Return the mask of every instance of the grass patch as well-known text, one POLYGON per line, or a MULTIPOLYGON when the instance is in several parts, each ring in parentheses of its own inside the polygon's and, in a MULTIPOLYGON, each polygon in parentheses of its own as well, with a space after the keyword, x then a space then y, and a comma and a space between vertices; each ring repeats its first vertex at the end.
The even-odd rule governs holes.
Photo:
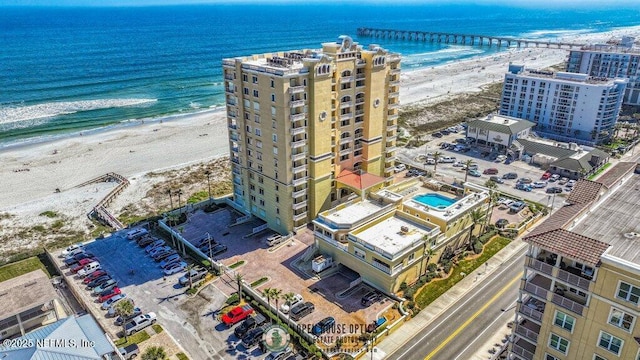
POLYGON ((58 216, 58 214, 56 212, 52 211, 45 211, 41 213, 40 212, 39 216, 42 216, 50 218, 54 218, 58 216))
POLYGON ((478 257, 473 259, 460 261, 453 269, 451 274, 446 279, 429 283, 422 288, 416 296, 415 303, 422 310, 447 291, 463 278, 462 273, 469 275, 477 268, 488 260, 504 247, 512 241, 510 239, 502 237, 497 237, 485 245, 482 254, 478 257))
POLYGON ((63 221, 59 219, 55 221, 51 226, 52 229, 60 229, 65 225, 63 221))
POLYGON ((50 278, 51 276, 46 266, 43 263, 38 257, 32 257, 27 259, 13 263, 0 267, 0 282, 34 271, 38 269, 42 269, 50 278))
POLYGON ((180 352, 181 353, 177 353, 176 356, 179 360, 189 360, 189 359, 184 353, 180 352))
POLYGON ((188 204, 192 204, 200 202, 209 199, 209 196, 208 191, 198 191, 190 196, 187 201, 188 204))
POLYGON ((114 342, 117 347, 125 347, 132 344, 139 344, 144 341, 148 340, 150 338, 149 334, 145 331, 141 331, 139 332, 134 334, 130 336, 128 336, 128 341, 125 341, 125 338, 118 339, 118 340, 114 342))
POLYGON ((255 287, 259 286, 264 283, 268 281, 268 279, 267 277, 263 277, 251 283, 251 287, 255 287))
POLYGON ((244 260, 240 260, 229 266, 232 269, 234 269, 245 264, 245 261, 244 260))
POLYGON ((157 324, 153 324, 152 327, 155 333, 158 334, 162 332, 164 330, 161 325, 157 324))
POLYGON ((588 180, 592 180, 598 176, 613 164, 609 163, 607 163, 599 169, 594 173, 587 178, 588 180))

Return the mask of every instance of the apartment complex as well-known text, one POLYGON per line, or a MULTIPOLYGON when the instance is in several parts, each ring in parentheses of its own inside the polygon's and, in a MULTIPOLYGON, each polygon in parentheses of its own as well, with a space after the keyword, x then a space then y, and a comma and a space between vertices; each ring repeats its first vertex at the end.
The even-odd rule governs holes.
POLYGON ((637 172, 635 163, 619 163, 597 181, 579 180, 563 206, 523 240, 529 244, 516 312, 516 319, 511 341, 509 359, 587 360, 640 359, 640 327, 638 323, 640 299, 640 224, 637 213, 640 200, 640 176, 637 172))
POLYGON ((329 208, 346 199, 384 185, 393 174, 399 99, 400 56, 374 45, 364 48, 347 36, 340 36, 337 42, 324 43, 319 50, 301 50, 224 59, 223 64, 234 192, 233 203, 241 210, 265 221, 271 229, 284 234, 305 225, 321 211, 329 208))
POLYGON ((617 79, 595 78, 586 74, 530 70, 521 65, 510 65, 505 77, 500 107, 500 114, 528 120, 536 123, 535 129, 537 133, 556 140, 586 144, 598 143, 611 136, 621 107, 627 80, 617 79))
MULTIPOLYGON (((420 274, 426 274, 428 262, 437 262, 447 247, 450 254, 468 243, 472 222, 469 214, 477 209, 486 214, 490 190, 467 182, 462 189, 453 189, 447 185, 433 181, 429 183, 429 188, 421 187, 417 181, 401 183, 397 189, 390 187, 370 194, 368 200, 357 199, 321 213, 313 222, 316 248, 325 257, 330 256, 333 261, 358 273, 362 281, 386 293, 395 293, 403 282, 411 284, 418 280, 420 274)), ((479 232, 481 226, 476 226, 475 233, 479 232)))
POLYGON ((623 37, 621 43, 616 45, 606 44, 601 44, 585 46, 578 50, 571 50, 568 59, 566 69, 568 72, 588 74, 589 76, 611 78, 625 78, 629 80, 623 100, 624 104, 635 105, 640 105, 640 48, 634 47, 634 38, 630 37, 623 37))

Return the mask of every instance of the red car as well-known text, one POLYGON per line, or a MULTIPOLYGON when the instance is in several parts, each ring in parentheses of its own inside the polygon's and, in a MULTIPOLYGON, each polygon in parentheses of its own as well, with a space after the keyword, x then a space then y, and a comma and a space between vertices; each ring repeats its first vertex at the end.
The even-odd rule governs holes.
POLYGON ((250 305, 245 305, 243 306, 237 306, 232 309, 227 313, 223 315, 221 319, 224 324, 228 326, 231 326, 245 319, 255 311, 250 305))
POLYGON ((76 273, 80 270, 86 265, 94 261, 94 259, 88 258, 84 259, 81 259, 76 265, 71 268, 72 273, 76 273))
POLYGON ((104 275, 107 275, 106 271, 102 270, 96 270, 88 275, 83 279, 83 283, 86 284, 87 284, 97 278, 104 275))
POLYGON ((541 178, 543 180, 547 180, 553 175, 548 171, 544 173, 541 178))
POLYGON ((102 303, 111 298, 117 295, 121 294, 121 289, 120 291, 119 287, 114 287, 114 288, 103 293, 99 296, 98 301, 100 303, 102 303))

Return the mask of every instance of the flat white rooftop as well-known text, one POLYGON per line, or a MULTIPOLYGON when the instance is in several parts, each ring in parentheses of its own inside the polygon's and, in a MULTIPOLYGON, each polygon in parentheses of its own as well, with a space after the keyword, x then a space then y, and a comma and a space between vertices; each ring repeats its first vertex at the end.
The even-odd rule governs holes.
POLYGON ((373 202, 367 201, 360 201, 335 211, 329 210, 329 213, 321 214, 319 217, 323 223, 331 227, 342 227, 360 222, 380 211, 383 207, 383 206, 373 202))
POLYGON ((408 249, 422 243, 424 236, 428 234, 432 229, 421 226, 394 215, 362 231, 355 231, 350 234, 356 237, 363 243, 371 245, 384 255, 391 259, 408 249), (408 231, 402 231, 403 228, 408 231))

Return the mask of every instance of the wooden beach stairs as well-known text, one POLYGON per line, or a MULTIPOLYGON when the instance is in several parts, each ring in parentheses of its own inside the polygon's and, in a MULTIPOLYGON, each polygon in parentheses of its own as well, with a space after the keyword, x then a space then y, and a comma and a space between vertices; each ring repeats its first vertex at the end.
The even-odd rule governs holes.
POLYGON ((110 226, 116 230, 120 230, 124 228, 124 225, 112 214, 106 208, 115 198, 118 195, 129 185, 129 181, 124 176, 114 173, 107 173, 107 174, 99 176, 75 187, 81 187, 92 184, 102 182, 118 182, 118 185, 111 191, 88 213, 88 217, 97 219, 105 224, 110 226))

